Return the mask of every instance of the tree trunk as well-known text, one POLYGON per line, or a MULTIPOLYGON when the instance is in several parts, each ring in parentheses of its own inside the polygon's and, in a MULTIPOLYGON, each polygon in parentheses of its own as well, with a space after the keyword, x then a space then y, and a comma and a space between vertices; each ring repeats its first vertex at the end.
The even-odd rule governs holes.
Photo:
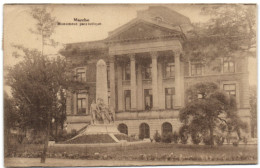
POLYGON ((58 139, 58 122, 56 120, 55 125, 56 128, 55 129, 55 140, 57 143, 58 139))
POLYGON ((210 144, 212 148, 214 144, 214 133, 213 126, 210 125, 210 144))
POLYGON ((47 150, 48 149, 49 135, 50 127, 49 114, 47 114, 47 127, 45 140, 44 145, 43 151, 41 159, 41 163, 45 163, 47 150))

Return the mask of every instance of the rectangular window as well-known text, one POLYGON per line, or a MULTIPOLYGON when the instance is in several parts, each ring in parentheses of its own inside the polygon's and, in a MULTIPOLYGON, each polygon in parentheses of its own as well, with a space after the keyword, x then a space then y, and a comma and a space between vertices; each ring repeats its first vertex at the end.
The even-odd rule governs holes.
POLYGON ((82 81, 86 81, 86 72, 85 68, 78 68, 76 71, 76 72, 77 81, 84 82, 82 81))
POLYGON ((165 88, 165 105, 166 109, 173 109, 174 105, 175 92, 175 88, 165 88))
POLYGON ((168 78, 176 76, 175 75, 175 67, 174 63, 166 63, 165 70, 165 77, 168 78))
POLYGON ((232 58, 233 57, 224 57, 223 62, 223 72, 226 73, 234 73, 235 71, 235 63, 232 58))
POLYGON ((195 64, 191 64, 191 75, 194 76, 198 75, 202 75, 202 69, 203 65, 199 63, 195 64))
POLYGON ((131 76, 130 69, 130 64, 128 63, 127 64, 126 63, 124 68, 123 79, 125 80, 130 80, 131 76))
POLYGON ((143 67, 143 79, 152 79, 152 65, 150 64, 146 65, 143 67))
POLYGON ((131 108, 131 90, 126 90, 124 91, 125 101, 125 110, 130 110, 131 108))
POLYGON ((77 114, 86 114, 86 94, 84 93, 81 93, 77 94, 77 114))
POLYGON ((224 84, 223 88, 224 90, 228 95, 236 97, 236 84, 224 84))
POLYGON ((144 89, 144 99, 145 97, 144 102, 145 106, 145 110, 151 110, 153 106, 153 102, 152 89, 144 89))

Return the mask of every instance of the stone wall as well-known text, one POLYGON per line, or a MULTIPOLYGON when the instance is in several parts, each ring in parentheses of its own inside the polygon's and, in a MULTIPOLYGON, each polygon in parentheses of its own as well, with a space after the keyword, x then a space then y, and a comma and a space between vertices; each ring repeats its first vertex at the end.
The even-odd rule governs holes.
POLYGON ((154 119, 130 120, 120 120, 115 122, 116 125, 123 124, 127 125, 128 129, 128 135, 137 135, 138 137, 139 133, 140 125, 143 123, 145 123, 149 125, 150 131, 150 138, 154 139, 153 138, 154 134, 155 134, 157 130, 161 136, 162 130, 162 124, 166 122, 170 123, 172 126, 172 130, 178 132, 182 124, 180 122, 178 118, 174 118, 170 119, 170 118, 168 119, 154 119))

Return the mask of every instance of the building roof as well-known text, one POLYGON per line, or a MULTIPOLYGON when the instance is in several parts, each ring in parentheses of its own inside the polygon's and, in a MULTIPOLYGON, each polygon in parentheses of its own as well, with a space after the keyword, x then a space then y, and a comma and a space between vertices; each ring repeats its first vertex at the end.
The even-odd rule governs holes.
POLYGON ((137 15, 139 15, 136 17, 139 17, 150 20, 150 19, 152 20, 157 19, 161 19, 161 22, 167 24, 171 25, 172 26, 179 26, 185 24, 189 24, 191 23, 189 18, 173 10, 163 6, 151 6, 146 10, 142 11, 138 11, 137 15))
POLYGON ((79 53, 88 50, 94 50, 107 49, 108 47, 107 41, 108 43, 114 37, 123 32, 126 31, 134 25, 139 22, 142 22, 157 26, 157 27, 161 27, 165 30, 169 30, 176 34, 184 34, 182 29, 181 28, 182 25, 189 25, 191 20, 187 17, 175 11, 163 6, 151 6, 146 10, 138 11, 137 13, 137 17, 124 25, 110 32, 107 39, 96 41, 87 42, 73 43, 66 44, 66 47, 59 52, 64 56, 69 55, 70 55, 74 53, 79 53))

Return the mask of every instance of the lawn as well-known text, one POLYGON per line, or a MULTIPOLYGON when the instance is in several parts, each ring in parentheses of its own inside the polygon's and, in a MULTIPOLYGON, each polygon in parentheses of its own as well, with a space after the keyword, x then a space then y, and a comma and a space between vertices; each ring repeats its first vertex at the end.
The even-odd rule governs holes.
MULTIPOLYGON (((253 160, 257 161, 257 145, 242 145, 235 147, 231 145, 215 146, 212 149, 210 146, 200 145, 190 145, 176 144, 154 143, 147 143, 145 144, 137 144, 139 145, 120 147, 122 146, 112 147, 81 147, 83 146, 75 147, 59 147, 57 146, 49 147, 48 153, 48 157, 57 158, 84 159, 101 159, 106 160, 110 159, 117 160, 202 160, 209 160, 224 161, 228 160, 232 161, 237 160, 253 160)), ((9 157, 39 157, 42 150, 42 145, 28 145, 24 146, 16 147, 15 153, 9 155, 9 157)))

